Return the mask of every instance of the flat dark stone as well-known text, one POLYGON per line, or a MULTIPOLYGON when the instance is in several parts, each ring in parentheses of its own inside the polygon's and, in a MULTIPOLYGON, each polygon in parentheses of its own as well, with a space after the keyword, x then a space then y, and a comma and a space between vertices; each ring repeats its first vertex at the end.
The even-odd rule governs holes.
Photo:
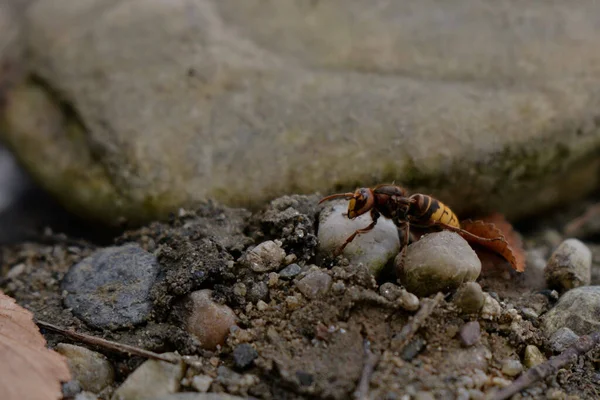
POLYGON ((236 347, 233 352, 233 356, 236 367, 241 368, 245 368, 251 365, 254 360, 258 357, 258 352, 249 344, 245 343, 237 346, 236 347))
POLYGON ((73 314, 90 326, 101 329, 116 329, 139 324, 145 321, 151 312, 152 304, 150 298, 150 291, 159 270, 159 265, 155 257, 138 246, 129 244, 117 247, 111 247, 100 250, 71 267, 62 282, 62 289, 67 292, 65 300, 66 306, 72 309, 73 314))

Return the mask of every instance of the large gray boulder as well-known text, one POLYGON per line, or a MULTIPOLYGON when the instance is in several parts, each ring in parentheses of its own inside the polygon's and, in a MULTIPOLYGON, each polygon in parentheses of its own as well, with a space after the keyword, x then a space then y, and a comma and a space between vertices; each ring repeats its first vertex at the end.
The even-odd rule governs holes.
POLYGON ((32 174, 74 211, 111 222, 123 216, 135 222, 165 215, 169 211, 210 197, 232 205, 255 205, 286 192, 322 192, 392 181, 436 195, 460 212, 494 210, 516 217, 580 197, 598 187, 600 162, 600 34, 596 28, 600 9, 595 1, 503 3, 491 0, 441 2, 423 1, 340 1, 303 2, 288 0, 132 0, 125 2, 105 0, 39 0, 27 11, 25 25, 31 77, 9 91, 0 132, 32 174))

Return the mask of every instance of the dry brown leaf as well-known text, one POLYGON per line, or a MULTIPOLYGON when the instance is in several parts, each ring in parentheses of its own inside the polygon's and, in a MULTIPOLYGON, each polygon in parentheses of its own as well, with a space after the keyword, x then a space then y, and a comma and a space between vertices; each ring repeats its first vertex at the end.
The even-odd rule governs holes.
POLYGON ((15 300, 0 291, 0 391, 2 400, 57 400, 62 398, 61 382, 65 382, 71 379, 70 373, 64 357, 46 347, 46 342, 33 321, 33 315, 27 310, 16 304, 15 300))
POLYGON ((516 271, 521 272, 525 271, 526 258, 521 239, 512 227, 512 225, 500 214, 496 213, 482 219, 474 221, 470 220, 461 221, 461 227, 464 232, 459 232, 467 241, 478 244, 500 255, 507 260, 516 271))

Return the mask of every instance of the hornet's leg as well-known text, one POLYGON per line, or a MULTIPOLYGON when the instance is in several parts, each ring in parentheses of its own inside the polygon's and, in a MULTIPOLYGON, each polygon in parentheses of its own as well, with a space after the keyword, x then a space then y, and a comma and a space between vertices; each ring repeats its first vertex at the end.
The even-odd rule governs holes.
POLYGON ((340 255, 348 244, 354 240, 357 235, 369 232, 376 226, 378 219, 380 215, 375 209, 372 209, 370 214, 371 214, 372 221, 367 227, 360 229, 356 230, 352 235, 348 237, 344 243, 337 249, 333 253, 336 257, 340 255))
POLYGON ((395 265, 397 276, 400 276, 400 271, 403 269, 406 255, 406 250, 409 242, 410 234, 410 225, 408 221, 403 221, 401 222, 395 222, 398 228, 398 232, 400 237, 400 251, 397 257, 397 261, 395 265))

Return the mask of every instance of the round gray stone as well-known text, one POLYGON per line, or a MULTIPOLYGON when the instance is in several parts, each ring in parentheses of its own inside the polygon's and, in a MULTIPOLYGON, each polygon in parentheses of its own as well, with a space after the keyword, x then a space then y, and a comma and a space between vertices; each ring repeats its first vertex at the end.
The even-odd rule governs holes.
MULTIPOLYGON (((459 287, 462 283, 476 280, 481 272, 481 263, 475 252, 466 241, 456 233, 448 231, 443 231, 424 235, 408 247, 402 268, 397 268, 397 272, 400 283, 410 292, 420 296, 427 296, 440 291, 447 291, 459 287)), ((400 253, 396 258, 395 262, 398 267, 401 262, 402 255, 400 253)))
POLYGON ((567 239, 561 243, 551 256, 545 270, 545 277, 550 287, 557 288, 561 290, 568 290, 576 287, 589 285, 591 281, 591 276, 592 254, 590 250, 584 243, 577 239, 567 239))
POLYGON ((3 120, 3 137, 36 179, 73 210, 111 222, 124 215, 133 221, 153 218, 210 197, 231 204, 260 204, 285 192, 332 192, 335 188, 397 180, 412 188, 437 194, 459 213, 476 208, 499 211, 513 218, 582 196, 598 187, 600 92, 590 83, 600 79, 596 1, 528 2, 513 8, 494 0, 461 0, 454 2, 405 2, 344 0, 310 3, 287 0, 136 0, 121 2, 111 0, 37 1, 26 13, 23 40, 32 77, 8 91, 3 120))
POLYGON ((585 335, 600 329, 600 286, 585 286, 570 290, 560 297, 559 301, 552 309, 542 316, 542 327, 547 337, 551 337, 556 331, 563 327, 567 327, 578 335, 585 335))
POLYGON ((150 314, 152 306, 150 291, 159 270, 159 265, 154 255, 147 252, 135 244, 116 247, 110 247, 100 250, 71 267, 62 282, 62 289, 66 292, 65 303, 67 307, 71 308, 74 314, 90 326, 101 329, 116 329, 136 325, 146 321, 150 314))

